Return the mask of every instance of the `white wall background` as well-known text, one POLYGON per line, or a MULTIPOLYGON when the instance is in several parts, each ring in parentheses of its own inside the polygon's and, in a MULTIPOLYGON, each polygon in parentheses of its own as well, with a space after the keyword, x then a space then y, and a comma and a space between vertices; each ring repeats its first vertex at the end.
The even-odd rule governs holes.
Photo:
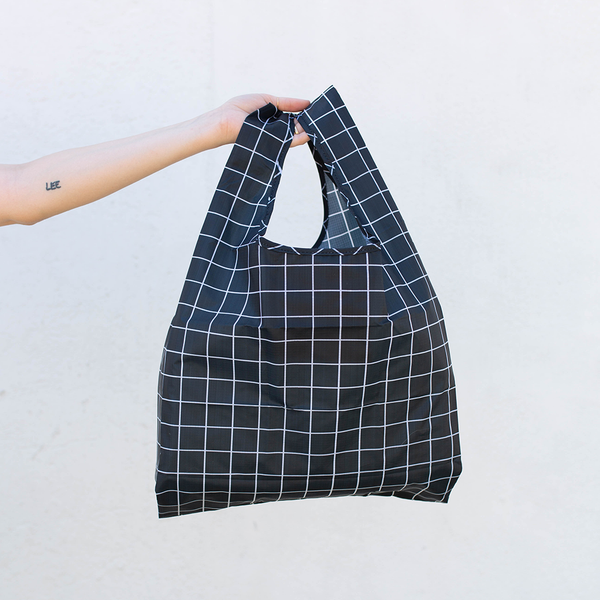
MULTIPOLYGON (((53 151, 118 138, 190 118, 237 94, 258 91, 313 99, 333 82, 347 103, 403 213, 445 309, 457 378, 465 471, 447 506, 380 498, 303 501, 242 508, 158 521, 153 493, 156 379, 162 346, 203 217, 229 150, 198 155, 93 205, 30 227, 13 226, 0 229, 0 597, 10 599, 278 599, 387 598, 468 600, 597 598, 599 579, 599 297, 600 5, 596 0, 399 0, 286 2, 209 0, 23 0, 3 5, 0 41, 0 163, 24 162, 53 151)), ((268 236, 296 244, 313 242, 320 216, 316 177, 306 148, 292 152, 280 196, 278 228, 268 236)))

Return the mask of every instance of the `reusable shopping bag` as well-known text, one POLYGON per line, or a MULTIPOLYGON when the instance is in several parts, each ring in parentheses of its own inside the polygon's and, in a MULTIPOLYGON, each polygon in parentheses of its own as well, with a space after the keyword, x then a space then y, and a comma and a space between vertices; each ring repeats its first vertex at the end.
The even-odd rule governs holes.
POLYGON ((204 222, 164 348, 159 379, 156 490, 160 518, 270 501, 320 497, 380 495, 446 503, 461 470, 454 378, 440 304, 396 206, 345 105, 334 88, 330 88, 297 117, 310 139, 310 146, 321 179, 325 214, 321 235, 312 248, 293 248, 264 238, 286 155, 294 133, 294 117, 269 104, 247 117, 231 153, 204 222))

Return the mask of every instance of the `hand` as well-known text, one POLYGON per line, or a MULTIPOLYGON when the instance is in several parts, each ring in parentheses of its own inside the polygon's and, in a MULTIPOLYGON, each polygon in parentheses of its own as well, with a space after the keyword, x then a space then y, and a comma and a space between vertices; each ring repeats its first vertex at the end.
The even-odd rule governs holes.
MULTIPOLYGON (((301 99, 276 97, 266 94, 250 94, 236 97, 228 101, 216 110, 219 111, 222 130, 222 144, 234 143, 238 135, 242 125, 247 116, 268 103, 275 105, 279 110, 290 112, 297 112, 306 109, 311 102, 301 99)), ((296 120, 296 131, 291 146, 297 146, 306 143, 309 138, 296 120)))

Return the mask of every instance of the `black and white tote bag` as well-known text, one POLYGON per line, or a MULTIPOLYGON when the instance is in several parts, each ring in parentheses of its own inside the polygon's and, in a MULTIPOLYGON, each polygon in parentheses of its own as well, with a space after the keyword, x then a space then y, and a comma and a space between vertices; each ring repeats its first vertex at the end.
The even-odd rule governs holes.
POLYGON ((297 117, 311 140, 310 145, 322 182, 325 217, 321 235, 313 248, 296 248, 274 243, 264 238, 294 128, 294 116, 267 105, 247 118, 231 153, 202 228, 164 350, 159 379, 156 491, 160 518, 268 501, 350 495, 380 495, 446 503, 461 470, 454 378, 440 304, 396 206, 345 105, 334 88, 330 88, 297 117))

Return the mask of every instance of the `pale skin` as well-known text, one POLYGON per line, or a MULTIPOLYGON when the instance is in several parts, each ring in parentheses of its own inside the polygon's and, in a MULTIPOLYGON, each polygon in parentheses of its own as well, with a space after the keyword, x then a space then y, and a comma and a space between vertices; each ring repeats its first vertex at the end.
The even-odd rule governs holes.
MULTIPOLYGON (((0 165, 0 225, 18 224, 31 225, 50 217, 98 200, 179 161, 203 151, 234 142, 247 115, 270 102, 285 112, 298 112, 310 105, 308 100, 276 97, 264 93, 235 97, 216 109, 184 122, 126 138, 86 147, 62 151, 23 164, 11 165, 0 165)), ((297 123, 292 147, 308 142, 308 137, 297 123)))

